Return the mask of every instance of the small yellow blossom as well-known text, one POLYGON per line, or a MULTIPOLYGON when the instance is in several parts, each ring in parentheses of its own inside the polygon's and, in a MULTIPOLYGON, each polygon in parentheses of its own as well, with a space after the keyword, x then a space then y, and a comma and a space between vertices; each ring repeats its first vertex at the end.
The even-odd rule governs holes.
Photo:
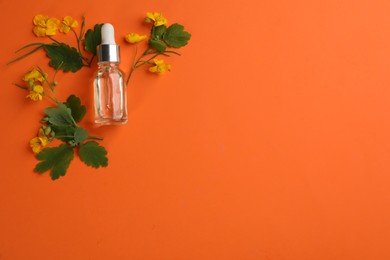
POLYGON ((34 101, 42 100, 43 93, 44 91, 43 87, 40 85, 34 85, 32 88, 32 89, 29 94, 25 97, 29 98, 34 101))
POLYGON ((59 20, 55 18, 49 18, 48 16, 40 15, 36 15, 33 19, 34 26, 33 30, 34 34, 38 37, 43 37, 47 35, 51 36, 56 34, 57 31, 60 24, 59 20))
POLYGON ((34 153, 34 154, 38 154, 41 150, 41 145, 40 141, 38 137, 34 137, 30 142, 30 146, 31 148, 34 153))
POLYGON ((147 36, 145 35, 141 35, 134 33, 130 33, 125 36, 125 40, 130 43, 137 43, 147 38, 147 36))
POLYGON ((42 145, 42 146, 46 146, 49 142, 49 141, 46 135, 45 134, 44 130, 41 128, 40 127, 38 137, 42 145))
POLYGON ((154 26, 159 26, 167 24, 167 20, 159 13, 155 12, 151 13, 152 12, 147 12, 146 15, 147 18, 153 21, 154 21, 154 26))
POLYGON ((155 64, 155 66, 149 68, 149 71, 154 73, 161 74, 165 73, 166 71, 170 71, 171 67, 170 65, 165 63, 163 60, 155 59, 153 61, 155 64))
POLYGON ((46 135, 45 137, 44 131, 41 127, 38 134, 38 137, 34 137, 30 142, 30 146, 34 153, 34 154, 38 154, 42 149, 44 147, 49 143, 49 140, 46 135))
POLYGON ((39 70, 33 69, 31 71, 27 73, 23 76, 22 80, 28 82, 34 82, 38 81, 42 83, 43 82, 46 77, 47 79, 47 75, 45 72, 45 76, 41 76, 43 75, 38 71, 39 70))
POLYGON ((60 32, 64 33, 68 33, 71 28, 74 28, 78 26, 78 22, 70 16, 65 16, 62 22, 60 23, 59 28, 60 32))

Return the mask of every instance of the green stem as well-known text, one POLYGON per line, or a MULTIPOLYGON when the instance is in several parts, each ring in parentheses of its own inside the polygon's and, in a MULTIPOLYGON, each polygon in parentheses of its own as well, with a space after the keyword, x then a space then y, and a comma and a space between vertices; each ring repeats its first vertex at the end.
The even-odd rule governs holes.
POLYGON ((53 137, 58 139, 59 138, 74 138, 74 136, 64 135, 60 136, 62 135, 57 135, 59 136, 56 135, 53 137))
POLYGON ((44 43, 30 43, 32 44, 28 44, 19 49, 14 52, 17 53, 22 50, 29 47, 34 46, 41 45, 39 46, 44 45, 44 43))
POLYGON ((56 40, 51 36, 48 36, 48 38, 52 40, 54 42, 58 44, 60 44, 60 42, 56 40))
MULTIPOLYGON (((38 66, 35 67, 37 67, 39 72, 44 79, 44 83, 45 81, 47 85, 54 98, 55 99, 51 98, 51 99, 57 103, 58 103, 58 100, 55 93, 53 87, 52 89, 52 84, 48 81, 46 76, 43 70, 38 66)), ((49 97, 49 95, 45 95, 49 97)), ((60 65, 62 65, 61 63, 60 65)))
MULTIPOLYGON (((7 63, 7 65, 8 65, 20 60, 32 54, 40 49, 44 47, 44 44, 41 44, 41 45, 29 52, 7 63)), ((32 44, 31 46, 33 46, 32 44)))
POLYGON ((88 67, 91 67, 91 65, 96 55, 94 53, 93 55, 88 63, 88 67))
POLYGON ((85 17, 83 14, 82 21, 81 29, 80 31, 79 38, 82 39, 85 31, 85 17))
POLYGON ((84 60, 87 61, 89 60, 84 56, 83 55, 81 51, 81 37, 78 36, 76 31, 72 28, 69 29, 74 33, 74 34, 77 40, 77 46, 80 57, 84 60))
POLYGON ((14 83, 14 85, 20 88, 25 90, 29 90, 30 89, 26 87, 18 84, 16 83, 14 83))
MULTIPOLYGON (((130 69, 130 71, 127 79, 126 84, 128 84, 131 77, 131 76, 136 68, 135 69, 136 61, 136 57, 138 53, 138 48, 136 44, 135 46, 135 53, 133 59, 133 63, 130 69)), ((143 56, 141 56, 138 60, 142 57, 143 56)), ((144 54, 146 52, 145 50, 144 54)))
MULTIPOLYGON (((153 59, 159 56, 160 55, 162 54, 160 53, 158 53, 152 56, 152 57, 147 60, 142 62, 142 63, 138 65, 136 64, 136 68, 140 67, 146 64, 147 63, 148 63, 153 59)), ((142 61, 140 60, 136 63, 140 62, 142 61)))
POLYGON ((168 56, 168 57, 171 56, 166 53, 174 54, 180 56, 180 53, 178 53, 174 51, 168 51, 160 52, 151 50, 150 48, 147 48, 143 53, 138 59, 136 58, 137 54, 137 45, 135 45, 136 48, 132 66, 131 66, 130 70, 126 83, 128 84, 131 77, 135 69, 136 69, 146 64, 151 64, 151 62, 150 61, 157 57, 161 55, 168 56), (152 54, 155 54, 146 60, 143 60, 143 58, 147 56, 152 54))
POLYGON ((54 103, 58 104, 58 101, 49 95, 45 93, 43 93, 43 97, 44 96, 48 98, 54 102, 54 103))
POLYGON ((50 84, 50 87, 53 92, 54 90, 54 86, 55 78, 58 72, 62 66, 63 64, 63 60, 56 69, 56 70, 53 76, 52 84, 50 84))
POLYGON ((88 139, 94 139, 99 140, 103 140, 103 138, 96 136, 88 136, 87 140, 88 139))

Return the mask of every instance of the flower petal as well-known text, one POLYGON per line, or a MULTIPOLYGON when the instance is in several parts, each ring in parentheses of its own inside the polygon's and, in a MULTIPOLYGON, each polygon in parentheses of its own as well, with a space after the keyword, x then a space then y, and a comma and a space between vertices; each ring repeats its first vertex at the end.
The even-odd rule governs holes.
POLYGON ((33 21, 34 25, 44 27, 46 26, 46 23, 48 19, 48 16, 40 15, 36 15, 33 19, 33 21))
POLYGON ((141 35, 134 33, 130 33, 125 36, 125 40, 130 43, 137 43, 147 38, 147 36, 145 35, 141 35))
POLYGON ((38 37, 42 37, 46 36, 46 29, 40 26, 34 26, 33 31, 34 34, 38 37))
POLYGON ((63 20, 63 23, 68 26, 72 28, 74 28, 78 26, 78 24, 77 20, 74 19, 70 16, 65 16, 63 20))

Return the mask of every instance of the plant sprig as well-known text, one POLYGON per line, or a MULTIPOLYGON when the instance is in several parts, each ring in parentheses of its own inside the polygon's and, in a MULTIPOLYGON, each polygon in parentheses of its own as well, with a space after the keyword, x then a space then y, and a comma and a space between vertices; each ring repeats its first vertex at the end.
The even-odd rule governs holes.
POLYGON ((138 45, 137 43, 147 38, 146 36, 141 36, 134 33, 128 34, 125 38, 127 42, 135 44, 135 51, 133 59, 127 79, 127 83, 128 83, 134 71, 138 68, 145 65, 152 65, 153 67, 149 69, 151 72, 155 72, 162 75, 165 71, 170 70, 170 66, 161 60, 156 60, 157 57, 162 56, 170 57, 172 54, 181 56, 179 52, 173 51, 167 48, 180 48, 188 44, 191 37, 191 34, 184 30, 184 26, 180 24, 175 23, 167 27, 167 20, 159 13, 147 13, 145 20, 148 23, 152 24, 147 48, 138 57, 138 45))
POLYGON ((41 125, 38 132, 38 136, 33 138, 29 143, 36 156, 40 161, 33 170, 39 173, 43 173, 49 170, 51 171, 51 178, 54 180, 65 175, 70 163, 74 157, 74 151, 78 151, 80 159, 87 165, 96 168, 108 166, 107 152, 105 148, 92 140, 103 140, 101 137, 90 135, 87 130, 81 127, 78 123, 82 121, 86 113, 86 107, 81 104, 81 99, 74 95, 70 95, 65 102, 60 102, 57 97, 55 92, 55 88, 58 84, 55 78, 62 65, 61 63, 53 75, 52 80, 49 80, 48 76, 38 65, 34 68, 23 77, 23 81, 27 82, 27 87, 20 84, 14 84, 19 87, 30 92, 28 97, 35 101, 43 98, 47 98, 53 102, 55 106, 44 108, 45 117, 41 121, 41 125), (63 142, 57 147, 46 147, 55 139, 63 142))
MULTIPOLYGON (((28 44, 17 50, 15 53, 18 53, 26 49, 34 48, 7 63, 10 64, 25 58, 42 49, 45 51, 50 60, 49 65, 56 69, 60 69, 66 72, 70 71, 75 73, 83 67, 90 67, 96 55, 96 47, 100 44, 101 40, 100 27, 101 29, 102 24, 96 24, 93 29, 89 29, 85 32, 86 27, 85 18, 83 16, 79 34, 70 24, 67 31, 71 31, 75 37, 77 42, 77 46, 73 47, 57 40, 51 34, 39 35, 40 36, 46 36, 53 42, 49 43, 39 42, 28 44), (84 52, 81 46, 84 42, 84 52), (88 56, 85 52, 91 53, 88 56)), ((61 25, 65 23, 65 17, 61 25)), ((35 20, 39 15, 33 18, 35 20)), ((58 25, 57 28, 53 28, 58 30, 58 25)))

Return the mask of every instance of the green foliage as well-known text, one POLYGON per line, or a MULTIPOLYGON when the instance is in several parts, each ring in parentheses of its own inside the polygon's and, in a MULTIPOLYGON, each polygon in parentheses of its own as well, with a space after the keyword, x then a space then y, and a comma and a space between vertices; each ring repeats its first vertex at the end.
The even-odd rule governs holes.
POLYGON ((58 107, 53 107, 44 109, 44 111, 48 118, 49 123, 52 125, 61 127, 65 126, 65 127, 74 125, 74 120, 73 120, 71 111, 67 106, 62 103, 58 103, 58 107))
POLYGON ((46 108, 44 111, 46 116, 42 122, 48 124, 47 128, 49 128, 56 134, 52 137, 67 143, 55 148, 47 148, 37 155, 38 159, 43 161, 36 166, 35 171, 42 173, 53 168, 51 176, 53 180, 57 179, 61 176, 64 176, 74 154, 73 148, 80 146, 79 157, 87 165, 96 168, 108 166, 107 152, 104 147, 93 141, 86 142, 86 140, 91 138, 100 139, 99 137, 93 137, 89 136, 88 131, 77 125, 76 120, 81 121, 83 118, 87 109, 81 103, 79 97, 72 95, 68 97, 67 102, 63 103, 58 102, 56 107, 46 108))
POLYGON ((79 144, 85 141, 89 136, 88 131, 82 128, 78 127, 75 129, 74 136, 74 142, 77 144, 79 144))
POLYGON ((175 23, 168 27, 166 31, 163 35, 163 39, 167 44, 168 46, 176 48, 179 48, 184 46, 187 45, 191 37, 191 34, 185 31, 184 30, 184 26, 181 25, 177 23, 175 23))
POLYGON ((80 145, 79 155, 81 160, 87 165, 95 168, 104 167, 108 166, 108 158, 106 157, 107 153, 106 149, 98 144, 98 143, 94 141, 90 141, 80 145))
POLYGON ((72 126, 61 126, 51 125, 51 128, 55 133, 54 139, 55 138, 64 142, 71 142, 73 139, 74 141, 75 130, 76 132, 76 127, 72 126))
MULTIPOLYGON (((152 24, 150 35, 148 43, 148 47, 142 54, 137 57, 137 54, 134 58, 126 81, 127 85, 134 71, 138 68, 145 65, 151 65, 154 63, 152 61, 161 55, 168 57, 173 54, 180 55, 179 53, 168 49, 168 47, 179 48, 187 45, 191 37, 191 34, 184 30, 184 26, 177 23, 173 24, 168 27, 164 24, 157 26, 155 26, 153 21, 149 17, 145 18, 145 22, 152 24)), ((160 67, 167 66, 164 62, 164 65, 160 65, 160 67)), ((161 70, 155 70, 162 74, 161 70)))
POLYGON ((161 39, 165 32, 166 32, 167 28, 165 25, 163 25, 156 27, 154 25, 151 31, 151 38, 157 40, 161 39))
POLYGON ((188 32, 184 31, 184 26, 176 23, 168 27, 168 28, 164 25, 162 25, 157 27, 153 26, 151 32, 151 36, 149 42, 149 46, 154 49, 161 53, 165 52, 168 46, 170 47, 179 48, 187 45, 189 40, 190 40, 191 36, 188 32))
POLYGON ((45 44, 44 48, 46 51, 48 56, 51 60, 49 64, 53 67, 57 69, 61 69, 65 72, 76 72, 81 69, 84 65, 80 54, 77 49, 70 46, 64 43, 54 43, 50 44, 45 44))
MULTIPOLYGON (((15 52, 18 53, 22 51, 26 52, 8 63, 9 64, 21 60, 43 48, 49 59, 49 65, 56 69, 51 83, 46 75, 39 66, 35 66, 34 70, 38 70, 40 74, 22 85, 14 83, 16 86, 25 91, 34 91, 34 84, 42 85, 43 91, 35 91, 34 96, 28 95, 34 101, 40 100, 44 97, 56 103, 56 107, 49 107, 43 110, 46 116, 41 120, 41 126, 38 132, 38 137, 33 138, 34 142, 29 142, 34 153, 38 153, 36 157, 40 161, 33 170, 41 174, 47 171, 51 171, 51 178, 55 180, 65 175, 70 163, 74 157, 74 149, 80 148, 80 157, 86 164, 95 168, 108 166, 107 151, 96 142, 86 140, 91 139, 102 140, 102 138, 95 136, 90 136, 87 130, 80 127, 78 123, 82 121, 86 113, 86 107, 82 105, 80 99, 74 95, 70 95, 65 102, 60 102, 57 98, 55 91, 58 84, 55 77, 60 69, 66 72, 76 72, 85 66, 90 67, 93 60, 97 52, 96 49, 97 45, 101 44, 101 28, 103 24, 96 24, 93 29, 89 29, 85 34, 85 19, 83 18, 79 33, 72 29, 77 41, 77 48, 71 46, 65 43, 60 42, 53 37, 46 35, 53 43, 38 42, 27 44, 15 52), (64 143, 56 147, 44 148, 56 138, 64 143), (84 50, 81 48, 84 41, 85 46, 84 50), (46 80, 40 80, 41 76, 46 80)), ((25 75, 30 75, 32 71, 25 75)))
POLYGON ((71 109, 71 114, 75 122, 80 122, 84 117, 86 113, 86 107, 83 105, 81 105, 81 99, 74 95, 72 95, 68 97, 67 102, 63 103, 70 109, 71 109))
POLYGON ((164 42, 160 40, 150 39, 149 42, 150 47, 153 48, 159 52, 162 53, 166 51, 167 46, 164 42))
POLYGON ((96 24, 93 30, 91 29, 88 30, 85 35, 85 39, 84 43, 85 45, 85 49, 94 55, 98 54, 97 53, 97 49, 96 51, 97 46, 101 44, 101 28, 103 24, 96 24))
POLYGON ((51 179, 55 180, 62 176, 65 176, 67 170, 70 164, 74 157, 74 152, 73 148, 66 144, 62 144, 58 147, 48 148, 45 149, 37 155, 37 159, 43 162, 38 163, 34 169, 34 171, 39 173, 43 173, 51 169, 51 179))

